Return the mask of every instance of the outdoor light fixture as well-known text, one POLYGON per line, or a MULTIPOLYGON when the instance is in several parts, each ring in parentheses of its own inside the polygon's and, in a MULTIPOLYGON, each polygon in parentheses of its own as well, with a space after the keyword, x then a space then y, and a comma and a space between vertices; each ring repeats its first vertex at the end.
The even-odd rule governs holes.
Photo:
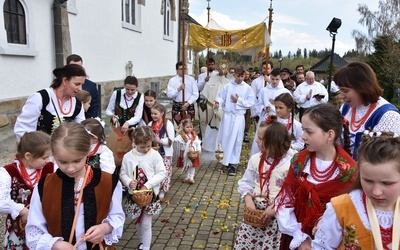
POLYGON ((337 33, 337 31, 341 26, 341 19, 339 19, 334 17, 326 29, 328 31, 331 33, 337 33))
POLYGON ((330 70, 327 87, 328 95, 330 99, 330 91, 332 78, 333 70, 333 60, 334 54, 335 38, 337 31, 341 26, 342 22, 341 23, 341 19, 337 18, 334 17, 326 29, 326 30, 330 32, 330 34, 332 37, 332 47, 330 59, 330 70))

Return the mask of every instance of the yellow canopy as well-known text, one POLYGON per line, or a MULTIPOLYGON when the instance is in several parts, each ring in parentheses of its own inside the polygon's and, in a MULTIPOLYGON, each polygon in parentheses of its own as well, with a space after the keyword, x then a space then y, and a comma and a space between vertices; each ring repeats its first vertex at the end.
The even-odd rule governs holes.
POLYGON ((187 48, 197 51, 203 50, 207 48, 238 52, 240 54, 250 55, 254 56, 255 55, 266 46, 271 43, 270 37, 266 28, 266 24, 263 22, 246 29, 234 30, 219 30, 206 28, 192 23, 190 22, 187 48))

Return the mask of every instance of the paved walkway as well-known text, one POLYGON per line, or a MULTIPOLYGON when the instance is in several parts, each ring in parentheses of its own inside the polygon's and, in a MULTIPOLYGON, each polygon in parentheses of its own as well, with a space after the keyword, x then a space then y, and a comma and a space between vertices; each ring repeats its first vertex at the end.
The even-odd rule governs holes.
MULTIPOLYGON (((160 249, 170 250, 175 249, 232 249, 237 232, 243 217, 243 205, 240 201, 240 196, 237 191, 237 182, 241 177, 247 165, 248 155, 248 147, 251 147, 251 143, 244 143, 243 147, 241 163, 236 176, 228 176, 221 164, 217 164, 214 153, 204 151, 201 155, 201 168, 196 171, 195 184, 182 183, 183 176, 180 169, 174 168, 172 177, 170 190, 166 197, 170 200, 169 204, 163 203, 163 210, 160 215, 153 217, 153 230, 152 245, 151 249, 155 250, 160 249)), ((127 219, 123 236, 117 246, 117 249, 137 249, 139 244, 139 240, 133 220, 127 219)))

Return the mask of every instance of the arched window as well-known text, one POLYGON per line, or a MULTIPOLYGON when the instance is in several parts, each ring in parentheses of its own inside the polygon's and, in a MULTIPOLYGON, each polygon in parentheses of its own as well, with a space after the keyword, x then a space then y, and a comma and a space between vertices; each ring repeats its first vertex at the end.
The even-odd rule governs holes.
POLYGON ((168 0, 164 0, 166 1, 165 5, 164 18, 164 35, 166 36, 170 36, 170 16, 171 10, 170 1, 168 0))
POLYGON ((173 41, 173 22, 172 22, 174 18, 174 9, 173 11, 174 6, 171 6, 171 0, 163 0, 163 10, 162 14, 164 18, 163 23, 164 23, 163 30, 163 35, 164 39, 168 40, 173 41))
POLYGON ((35 48, 35 35, 34 22, 32 18, 33 7, 32 6, 32 0, 0 0, 0 13, 3 13, 3 18, 0 18, 0 55, 32 56, 38 55, 38 52, 35 48))
POLYGON ((122 12, 122 26, 125 28, 140 32, 141 32, 141 6, 139 2, 139 0, 122 0, 121 4, 122 4, 121 8, 122 12))
POLYGON ((27 44, 26 33, 26 27, 25 12, 23 7, 19 0, 5 0, 3 7, 4 19, 4 24, 7 35, 7 42, 17 44, 27 44))

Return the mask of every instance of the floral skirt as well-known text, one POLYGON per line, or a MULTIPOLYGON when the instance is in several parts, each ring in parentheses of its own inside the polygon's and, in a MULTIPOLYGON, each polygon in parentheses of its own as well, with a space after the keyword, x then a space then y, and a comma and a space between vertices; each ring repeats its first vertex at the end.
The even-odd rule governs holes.
POLYGON ((154 201, 144 208, 137 205, 132 199, 132 195, 128 195, 127 200, 125 204, 125 213, 127 218, 135 219, 139 217, 141 215, 142 211, 146 214, 149 215, 159 214, 160 213, 162 209, 161 204, 159 200, 154 201))
MULTIPOLYGON (((281 233, 279 230, 277 221, 276 217, 273 217, 270 222, 265 229, 254 227, 243 222, 240 227, 238 234, 235 241, 234 249, 240 250, 245 249, 267 250, 275 249, 279 249, 280 245, 280 241, 281 233)), ((266 205, 260 201, 254 200, 257 209, 265 209, 266 205)))
POLYGON ((167 173, 167 177, 161 182, 161 190, 165 192, 166 193, 168 192, 170 188, 170 184, 172 175, 172 156, 164 156, 163 159, 164 165, 166 169, 167 173))

